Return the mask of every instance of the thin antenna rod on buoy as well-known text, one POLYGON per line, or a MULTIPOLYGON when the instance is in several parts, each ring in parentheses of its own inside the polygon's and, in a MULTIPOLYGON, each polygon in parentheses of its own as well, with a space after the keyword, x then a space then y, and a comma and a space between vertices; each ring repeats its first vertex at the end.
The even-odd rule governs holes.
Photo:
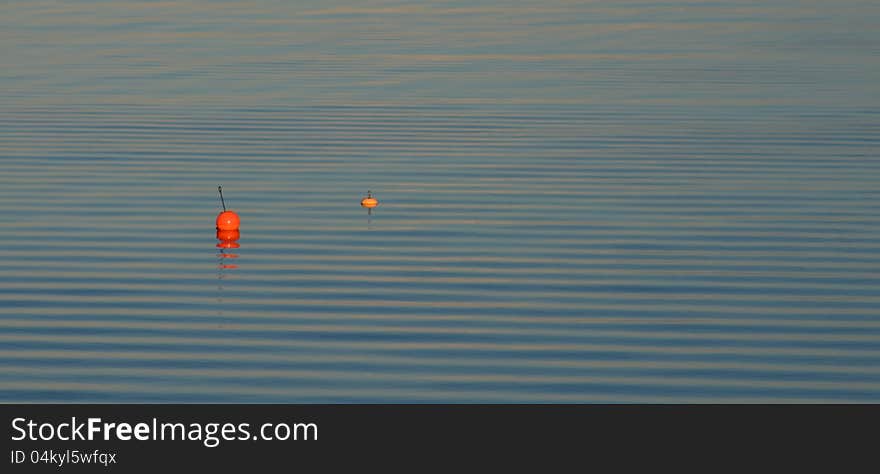
POLYGON ((221 203, 224 211, 226 211, 225 201, 224 201, 222 193, 222 187, 218 185, 218 191, 220 195, 221 203))

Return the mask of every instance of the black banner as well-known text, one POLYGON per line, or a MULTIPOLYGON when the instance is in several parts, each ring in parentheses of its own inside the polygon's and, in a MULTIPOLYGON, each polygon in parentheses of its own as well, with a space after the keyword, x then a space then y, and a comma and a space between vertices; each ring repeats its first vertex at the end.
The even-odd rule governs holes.
POLYGON ((838 461, 838 468, 874 451, 873 435, 880 417, 877 405, 379 405, 10 405, 1 405, 5 472, 102 472, 177 471, 189 467, 222 472, 239 472, 274 466, 287 471, 306 466, 332 472, 341 468, 423 470, 443 469, 472 470, 477 462, 496 467, 530 468, 544 472, 576 463, 585 468, 612 461, 616 466, 676 465, 710 456, 712 469, 733 464, 747 466, 746 460, 767 459, 808 460, 839 446, 847 451, 838 461))

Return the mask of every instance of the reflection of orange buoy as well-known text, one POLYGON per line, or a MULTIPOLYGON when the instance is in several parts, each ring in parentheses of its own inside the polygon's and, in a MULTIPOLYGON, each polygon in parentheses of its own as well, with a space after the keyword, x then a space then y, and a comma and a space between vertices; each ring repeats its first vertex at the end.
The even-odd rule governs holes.
POLYGON ((218 229, 216 235, 217 239, 221 241, 235 241, 239 240, 240 236, 240 232, 238 229, 230 230, 224 230, 218 229))
POLYGON ((220 241, 216 246, 219 248, 223 248, 227 249, 232 248, 238 248, 241 246, 236 242, 240 237, 240 232, 238 229, 230 230, 223 230, 218 228, 216 234, 217 239, 220 241))
POLYGON ((368 191, 368 196, 361 200, 361 206, 370 209, 374 208, 378 205, 378 201, 374 198, 372 197, 371 192, 372 191, 368 191))

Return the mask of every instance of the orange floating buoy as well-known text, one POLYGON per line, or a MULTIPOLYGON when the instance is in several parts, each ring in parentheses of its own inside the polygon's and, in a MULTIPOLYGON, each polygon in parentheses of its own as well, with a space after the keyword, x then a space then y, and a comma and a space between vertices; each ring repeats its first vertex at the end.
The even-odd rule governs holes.
POLYGON ((231 211, 222 211, 217 217, 216 222, 216 226, 218 230, 225 231, 235 231, 239 229, 240 223, 240 218, 235 212, 231 211))
POLYGON ((370 209, 375 208, 378 204, 378 203, 377 199, 373 198, 371 194, 371 191, 368 190, 368 196, 362 199, 361 202, 361 206, 370 209))
POLYGON ((216 228, 219 230, 237 230, 240 225, 240 217, 234 212, 226 209, 225 202, 222 193, 222 187, 218 185, 218 192, 220 193, 221 203, 223 207, 223 211, 216 217, 216 228))

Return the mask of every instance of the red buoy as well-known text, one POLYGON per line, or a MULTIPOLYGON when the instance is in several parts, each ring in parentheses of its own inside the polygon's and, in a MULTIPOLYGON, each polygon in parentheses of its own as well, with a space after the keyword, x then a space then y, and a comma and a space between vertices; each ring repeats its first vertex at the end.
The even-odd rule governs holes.
POLYGON ((240 218, 235 212, 226 210, 222 212, 217 216, 216 221, 216 226, 218 230, 227 231, 233 231, 239 229, 240 223, 240 218))
POLYGON ((378 200, 373 197, 372 196, 371 191, 368 191, 368 196, 362 199, 361 202, 361 206, 370 209, 375 208, 378 204, 378 200))
POLYGON ((239 229, 240 223, 240 217, 234 212, 226 209, 225 202, 222 193, 222 187, 218 185, 218 192, 220 193, 221 203, 223 207, 223 211, 216 217, 216 228, 219 230, 235 230, 239 229))

